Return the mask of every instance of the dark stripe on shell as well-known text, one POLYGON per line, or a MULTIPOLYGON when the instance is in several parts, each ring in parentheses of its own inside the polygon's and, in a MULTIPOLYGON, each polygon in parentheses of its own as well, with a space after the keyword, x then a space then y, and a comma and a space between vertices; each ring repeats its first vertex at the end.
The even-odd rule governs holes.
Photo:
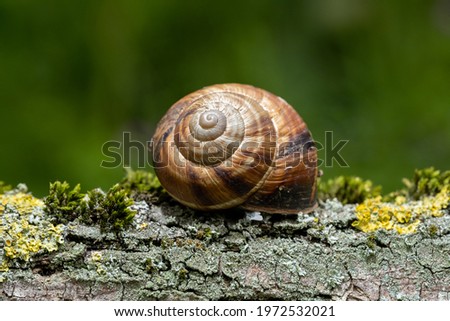
POLYGON ((220 178, 224 185, 223 189, 230 190, 239 197, 245 195, 254 188, 254 184, 246 180, 245 174, 237 176, 235 172, 234 173, 234 168, 215 167, 214 170, 215 174, 220 178))
POLYGON ((189 188, 192 192, 192 195, 194 195, 197 201, 195 202, 199 205, 210 205, 214 204, 214 197, 210 194, 214 191, 211 189, 205 189, 204 183, 200 183, 206 178, 199 178, 195 170, 196 165, 188 165, 186 168, 186 172, 188 176, 189 188))
POLYGON ((278 155, 280 158, 296 153, 304 154, 309 152, 310 148, 314 147, 315 145, 310 133, 308 130, 305 130, 300 133, 294 136, 286 143, 282 146, 280 146, 279 154, 278 155))

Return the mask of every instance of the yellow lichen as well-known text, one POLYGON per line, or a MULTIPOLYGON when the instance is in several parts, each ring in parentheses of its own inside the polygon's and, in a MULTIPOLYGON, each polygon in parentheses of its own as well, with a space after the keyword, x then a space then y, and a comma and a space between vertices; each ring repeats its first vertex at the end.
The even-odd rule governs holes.
POLYGON ((0 272, 7 272, 9 270, 9 266, 8 266, 6 261, 1 261, 0 266, 0 272))
POLYGON ((44 204, 43 201, 34 197, 30 194, 19 192, 15 194, 0 194, 0 213, 2 213, 7 205, 13 206, 18 212, 23 213, 31 213, 33 209, 40 206, 41 208, 44 204))
POLYGON ((106 268, 103 263, 103 256, 101 252, 95 251, 91 253, 91 260, 93 264, 95 267, 96 272, 100 275, 105 275, 107 271, 106 268))
POLYGON ((365 232, 371 232, 380 229, 390 230, 394 229, 400 234, 414 233, 423 218, 429 216, 438 217, 444 214, 442 210, 448 206, 450 202, 450 194, 447 188, 443 188, 439 193, 433 196, 424 196, 419 200, 406 203, 406 198, 402 196, 397 197, 394 203, 390 203, 382 202, 381 196, 367 199, 362 203, 356 206, 356 212, 357 220, 352 223, 353 226, 365 232))
POLYGON ((41 251, 51 252, 57 250, 59 244, 63 243, 63 225, 54 225, 46 219, 44 211, 44 204, 41 200, 23 192, 4 194, 0 195, 0 237, 3 241, 3 254, 5 258, 0 269, 5 270, 6 260, 19 259, 28 261, 32 255, 41 251))
POLYGON ((148 224, 147 222, 143 222, 145 223, 141 223, 138 227, 141 231, 142 230, 146 228, 147 228, 148 224))
POLYGON ((102 261, 102 253, 100 252, 95 251, 91 253, 91 260, 94 262, 98 262, 102 261))

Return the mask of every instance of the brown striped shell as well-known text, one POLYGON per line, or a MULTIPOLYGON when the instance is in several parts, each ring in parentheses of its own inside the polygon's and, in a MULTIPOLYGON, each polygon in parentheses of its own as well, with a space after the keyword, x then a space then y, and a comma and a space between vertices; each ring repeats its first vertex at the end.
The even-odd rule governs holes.
POLYGON ((261 89, 252 86, 239 84, 222 84, 207 87, 189 94, 174 104, 160 121, 152 140, 155 171, 162 185, 173 198, 190 207, 201 210, 216 210, 240 206, 244 209, 284 214, 313 211, 316 205, 317 151, 306 124, 293 108, 281 98, 261 89))

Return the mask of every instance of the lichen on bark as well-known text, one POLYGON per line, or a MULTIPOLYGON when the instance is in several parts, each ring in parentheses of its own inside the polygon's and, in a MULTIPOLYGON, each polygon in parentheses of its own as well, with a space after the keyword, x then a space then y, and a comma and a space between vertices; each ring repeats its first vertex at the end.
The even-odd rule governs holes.
POLYGON ((114 233, 102 233, 98 227, 79 224, 68 225, 64 243, 58 251, 37 256, 24 267, 11 268, 9 277, 1 284, 2 299, 139 300, 194 300, 261 300, 265 299, 296 300, 353 299, 385 300, 448 299, 450 275, 450 220, 448 216, 427 218, 416 234, 404 235, 382 230, 370 234, 359 232, 350 226, 355 217, 353 205, 342 206, 338 201, 326 201, 315 214, 289 218, 272 215, 262 215, 262 220, 252 220, 252 215, 237 211, 222 213, 200 213, 175 205, 148 206, 145 202, 137 203, 137 219, 149 222, 144 228, 137 226, 118 235, 114 233), (439 232, 430 233, 430 226, 439 226, 439 232), (210 230, 207 238, 200 230, 210 230))
MULTIPOLYGON (((441 208, 442 215, 423 215, 413 232, 400 235, 396 229, 379 228, 364 232, 354 227, 357 217, 357 204, 344 205, 337 200, 322 200, 318 209, 312 213, 287 216, 250 212, 234 209, 218 212, 198 212, 177 204, 166 197, 158 198, 153 192, 148 198, 142 190, 135 194, 135 202, 130 208, 135 214, 131 225, 126 229, 106 231, 98 224, 90 224, 78 218, 64 225, 64 242, 59 243, 55 251, 40 249, 30 255, 29 259, 7 257, 3 264, 2 281, 0 285, 0 298, 4 300, 439 300, 448 300, 450 291, 450 216, 447 208, 441 208)), ((140 188, 152 180, 140 177, 140 188)), ((1 248, 6 244, 3 237, 1 248)), ((42 216, 41 220, 52 219, 42 216)), ((5 218, 3 206, 2 219, 5 218)))

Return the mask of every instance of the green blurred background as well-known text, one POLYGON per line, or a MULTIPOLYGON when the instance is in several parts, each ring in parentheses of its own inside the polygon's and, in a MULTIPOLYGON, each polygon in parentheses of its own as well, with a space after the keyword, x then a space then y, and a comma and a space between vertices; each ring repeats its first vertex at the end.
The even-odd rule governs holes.
POLYGON ((0 82, 1 138, 0 179, 12 184, 25 182, 36 196, 47 194, 49 180, 66 180, 73 184, 80 182, 83 190, 99 186, 107 188, 123 176, 124 168, 108 169, 100 167, 103 142, 120 139, 123 131, 131 131, 133 140, 149 140, 155 125, 171 104, 186 94, 207 85, 228 82, 248 83, 268 90, 284 98, 295 107, 306 121, 316 140, 322 142, 326 131, 333 131, 335 140, 350 140, 341 153, 350 166, 323 168, 326 178, 341 174, 362 176, 383 185, 385 193, 401 186, 401 178, 412 174, 413 169, 433 165, 442 169, 450 168, 450 0, 409 1, 365 0, 273 1, 112 1, 0 1, 0 82))

